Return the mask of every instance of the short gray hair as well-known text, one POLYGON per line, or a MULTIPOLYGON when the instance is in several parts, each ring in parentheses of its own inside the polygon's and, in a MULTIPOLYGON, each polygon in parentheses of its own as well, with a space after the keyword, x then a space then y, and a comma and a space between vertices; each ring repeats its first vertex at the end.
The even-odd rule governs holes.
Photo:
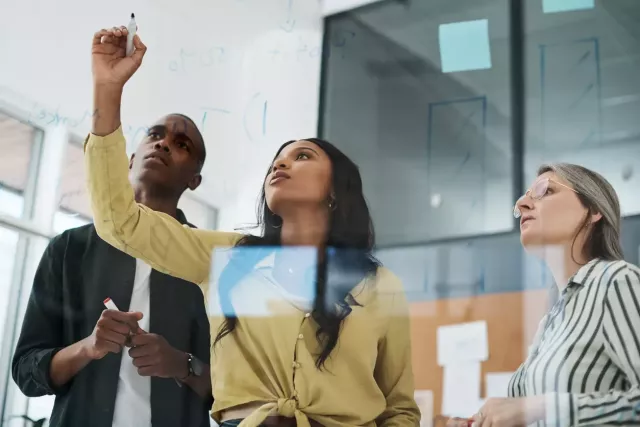
MULTIPOLYGON (((584 254, 590 258, 599 258, 607 260, 623 260, 623 252, 620 240, 621 212, 619 200, 616 192, 612 185, 600 174, 579 165, 567 163, 543 164, 538 170, 538 176, 551 171, 567 182, 575 189, 582 204, 588 209, 590 214, 601 213, 602 219, 596 223, 585 242, 584 254)), ((587 227, 589 223, 589 217, 587 216, 581 228, 587 227)))

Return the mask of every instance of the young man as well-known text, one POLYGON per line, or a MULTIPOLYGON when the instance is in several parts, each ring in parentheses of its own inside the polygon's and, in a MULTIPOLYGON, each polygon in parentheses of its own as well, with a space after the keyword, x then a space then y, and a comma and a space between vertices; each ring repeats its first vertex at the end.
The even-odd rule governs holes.
MULTIPOLYGON (((12 363, 12 377, 24 394, 30 397, 55 394, 56 398, 50 421, 51 427, 120 427, 209 426, 208 411, 212 403, 209 366, 210 344, 209 325, 202 293, 198 286, 164 274, 112 247, 99 238, 92 224, 66 231, 52 240, 43 255, 35 277, 20 336, 12 363), (110 297, 119 310, 106 310, 103 301, 110 297)), ((188 117, 175 114, 165 117, 152 126, 130 161, 130 177, 137 202, 165 213, 191 227, 177 205, 185 189, 195 190, 201 182, 200 172, 206 156, 204 141, 195 124, 188 117)))

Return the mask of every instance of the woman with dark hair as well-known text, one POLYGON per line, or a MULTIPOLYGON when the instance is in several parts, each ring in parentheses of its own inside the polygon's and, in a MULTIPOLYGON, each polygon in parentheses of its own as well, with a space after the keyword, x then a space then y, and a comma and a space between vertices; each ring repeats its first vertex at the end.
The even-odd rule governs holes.
MULTIPOLYGON (((521 243, 527 251, 543 259, 553 275, 561 297, 541 322, 528 356, 512 377, 508 389, 509 398, 489 399, 474 417, 475 426, 516 427, 532 424, 565 427, 596 425, 636 425, 640 423, 640 268, 624 261, 620 241, 621 212, 617 195, 610 183, 598 173, 574 164, 562 163, 542 166, 531 188, 517 202, 513 213, 520 219, 521 243)), ((453 420, 450 425, 466 425, 465 421, 453 420)))
MULTIPOLYGON (((139 66, 146 49, 137 35, 134 40, 136 51, 132 57, 124 57, 126 28, 99 31, 94 37, 92 54, 96 116, 85 147, 88 182, 96 229, 100 237, 115 247, 150 264, 155 269, 199 284, 215 306, 209 314, 213 341, 211 367, 214 402, 212 417, 224 426, 256 427, 260 425, 345 427, 350 426, 418 426, 420 415, 414 400, 408 309, 400 281, 373 258, 374 233, 357 166, 329 142, 318 139, 293 140, 281 146, 267 172, 262 189, 260 214, 262 235, 256 236, 184 228, 172 218, 135 203, 127 176, 128 166, 120 120, 120 102, 123 86, 139 66), (231 247, 229 259, 219 278, 209 277, 212 249, 231 247), (316 286, 313 295, 303 291, 310 283, 316 286)), ((158 155, 147 159, 161 169, 172 161, 165 141, 156 141, 158 155)))

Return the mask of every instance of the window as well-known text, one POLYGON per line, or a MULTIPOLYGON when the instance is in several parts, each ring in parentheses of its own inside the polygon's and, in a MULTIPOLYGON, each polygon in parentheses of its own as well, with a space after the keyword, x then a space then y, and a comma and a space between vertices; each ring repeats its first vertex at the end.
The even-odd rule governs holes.
POLYGON ((377 243, 383 246, 512 230, 513 220, 511 214, 513 199, 509 77, 510 73, 508 1, 455 2, 440 0, 427 2, 386 2, 327 19, 328 43, 325 47, 321 132, 325 138, 335 143, 359 165, 377 233, 377 243))
POLYGON ((20 217, 27 216, 25 210, 24 194, 34 181, 36 175, 30 173, 35 160, 37 164, 37 142, 41 138, 42 132, 15 119, 5 114, 0 111, 0 149, 3 153, 0 157, 0 214, 5 214, 14 217, 20 217))
POLYGON ((640 3, 635 0, 597 0, 592 7, 555 12, 548 9, 547 0, 526 1, 526 72, 528 101, 525 176, 526 184, 531 183, 540 164, 547 162, 567 162, 579 164, 599 172, 609 180, 619 195, 623 215, 640 214, 640 198, 637 191, 640 186, 640 76, 640 34, 637 29, 640 18, 640 3))
POLYGON ((210 207, 199 201, 189 194, 187 191, 181 198, 178 204, 179 209, 181 209, 189 222, 199 228, 212 229, 217 229, 217 209, 210 207))
MULTIPOLYGON (((82 143, 72 140, 67 146, 60 180, 58 209, 54 216, 53 223, 53 230, 56 235, 65 230, 90 223, 92 216, 90 202, 87 194, 84 164, 84 153, 82 143)), ((195 198, 187 191, 180 200, 179 207, 185 214, 189 222, 200 228, 215 228, 217 224, 217 210, 206 205, 195 198)))
POLYGON ((3 370, 0 377, 3 381, 0 395, 4 394, 5 398, 4 405, 0 405, 0 410, 4 406, 3 416, 7 426, 23 426, 25 421, 15 417, 25 414, 34 419, 49 418, 54 400, 54 396, 46 396, 38 398, 29 399, 22 395, 10 376, 10 363, 21 327, 36 270, 42 255, 48 243, 48 239, 30 236, 26 234, 7 230, 0 226, 0 288, 4 285, 7 289, 0 289, 0 321, 3 333, 0 337, 0 351, 3 370))
POLYGON ((527 280, 521 281, 522 255, 519 237, 515 232, 496 236, 484 236, 462 241, 427 244, 423 245, 387 247, 376 251, 376 257, 400 278, 410 301, 423 301, 453 298, 468 298, 478 295, 545 288, 546 282, 542 282, 539 275, 527 280))
MULTIPOLYGON (((7 321, 8 310, 10 301, 11 289, 15 265, 19 233, 15 231, 0 227, 0 331, 4 332, 7 321)), ((0 349, 6 344, 6 340, 11 336, 3 333, 0 337, 0 349)))
POLYGON ((56 235, 65 230, 90 223, 92 216, 90 202, 87 194, 84 164, 84 155, 82 143, 69 142, 66 147, 58 192, 58 209, 54 215, 53 222, 53 230, 56 235))

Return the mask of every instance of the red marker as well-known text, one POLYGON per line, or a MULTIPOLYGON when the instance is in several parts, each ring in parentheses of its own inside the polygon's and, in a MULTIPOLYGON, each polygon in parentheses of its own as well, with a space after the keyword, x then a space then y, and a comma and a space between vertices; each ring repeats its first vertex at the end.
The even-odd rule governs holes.
POLYGON ((103 301, 103 302, 106 308, 111 310, 120 311, 113 301, 108 297, 103 301))

